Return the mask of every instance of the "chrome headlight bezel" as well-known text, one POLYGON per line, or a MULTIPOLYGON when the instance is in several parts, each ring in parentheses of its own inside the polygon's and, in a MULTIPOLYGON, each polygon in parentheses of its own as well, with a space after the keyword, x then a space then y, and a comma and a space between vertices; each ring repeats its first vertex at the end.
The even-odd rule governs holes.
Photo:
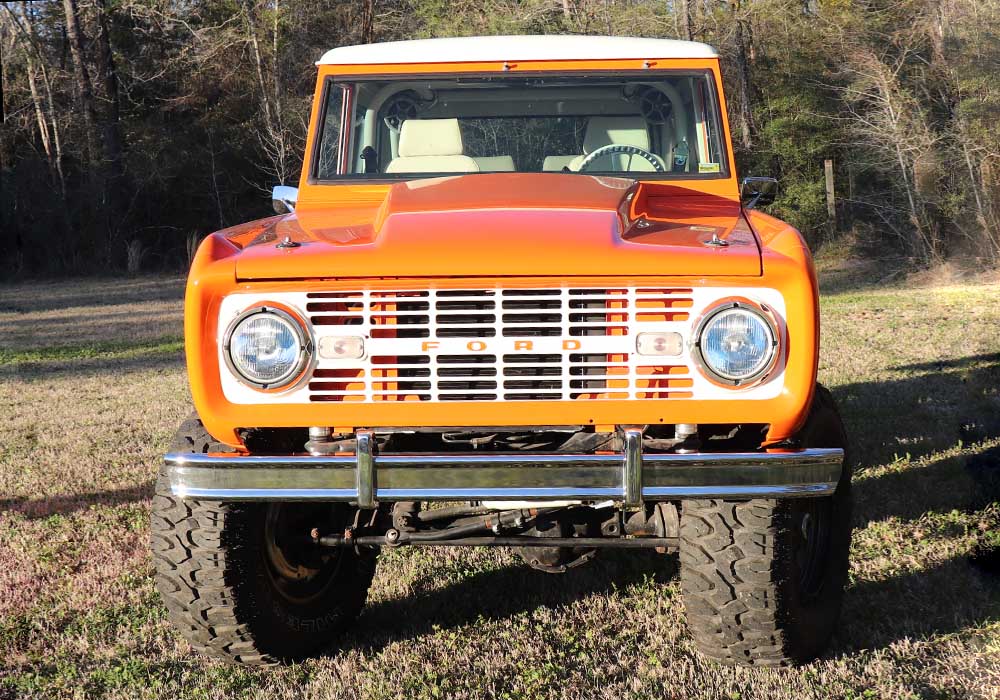
POLYGON ((243 311, 230 323, 225 332, 222 353, 225 363, 233 376, 242 384, 263 392, 275 392, 286 391, 298 385, 308 374, 308 370, 313 361, 315 344, 308 324, 292 311, 278 306, 272 303, 261 303, 243 311), (287 325, 293 331, 298 343, 298 353, 296 361, 287 372, 276 379, 265 382, 247 375, 232 358, 232 342, 234 334, 243 322, 252 317, 261 314, 272 316, 287 325))
POLYGON ((777 322, 771 309, 767 306, 755 303, 747 299, 725 299, 711 307, 697 320, 692 349, 692 357, 700 372, 710 381, 717 385, 729 388, 745 388, 759 384, 765 380, 773 371, 780 355, 781 341, 777 322), (705 333, 712 323, 722 315, 733 310, 739 310, 749 314, 761 321, 770 337, 770 355, 753 373, 742 377, 727 376, 719 371, 707 361, 702 351, 702 341, 705 333))

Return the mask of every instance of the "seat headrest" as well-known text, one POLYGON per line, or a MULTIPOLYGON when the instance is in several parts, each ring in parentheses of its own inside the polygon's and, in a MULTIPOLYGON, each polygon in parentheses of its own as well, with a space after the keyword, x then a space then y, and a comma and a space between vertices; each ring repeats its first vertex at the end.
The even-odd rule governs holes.
POLYGON ((481 172, 512 172, 516 171, 516 165, 511 155, 499 155, 497 156, 490 156, 472 157, 477 164, 481 172))
POLYGON ((596 116, 589 119, 587 124, 584 141, 584 153, 588 154, 604 146, 615 144, 635 146, 646 150, 650 150, 650 143, 648 129, 645 117, 638 116, 596 116))
POLYGON ((459 124, 456 118, 449 119, 409 119, 403 122, 401 128, 398 147, 398 153, 400 157, 445 156, 463 155, 463 144, 459 124))
POLYGON ((574 161, 581 157, 578 155, 549 155, 544 158, 542 169, 543 172, 557 172, 562 171, 564 167, 569 168, 574 161))

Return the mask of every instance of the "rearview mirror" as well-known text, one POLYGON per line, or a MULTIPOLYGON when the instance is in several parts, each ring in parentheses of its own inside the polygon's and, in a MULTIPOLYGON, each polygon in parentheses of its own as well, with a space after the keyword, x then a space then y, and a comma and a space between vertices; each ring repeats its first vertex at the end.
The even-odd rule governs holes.
POLYGON ((741 183, 740 193, 741 201, 746 209, 752 209, 756 207, 766 206, 774 202, 777 191, 777 179, 769 177, 744 177, 741 183))
POLYGON ((272 204, 275 212, 279 214, 291 213, 295 211, 295 206, 297 202, 297 188, 289 186, 280 185, 273 188, 272 197, 272 204))

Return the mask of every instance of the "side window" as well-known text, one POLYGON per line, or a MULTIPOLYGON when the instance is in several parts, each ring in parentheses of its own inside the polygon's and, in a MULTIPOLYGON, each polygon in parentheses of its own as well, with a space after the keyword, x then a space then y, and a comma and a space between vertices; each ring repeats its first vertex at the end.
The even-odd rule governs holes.
POLYGON ((713 112, 717 104, 711 79, 707 74, 704 78, 693 80, 693 102, 695 117, 697 159, 693 166, 693 171, 701 174, 720 173, 722 168, 722 153, 717 120, 713 112))
POLYGON ((327 91, 327 98, 321 118, 320 131, 320 141, 317 151, 316 178, 321 180, 333 178, 338 174, 341 149, 341 124, 345 92, 344 87, 330 84, 327 91))

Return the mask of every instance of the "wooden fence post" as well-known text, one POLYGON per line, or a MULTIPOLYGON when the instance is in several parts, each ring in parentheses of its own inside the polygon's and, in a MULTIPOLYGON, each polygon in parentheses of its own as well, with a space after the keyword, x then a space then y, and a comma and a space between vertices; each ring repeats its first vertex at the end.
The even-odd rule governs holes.
POLYGON ((833 160, 827 158, 824 162, 828 220, 828 235, 832 238, 837 229, 836 214, 836 200, 834 184, 834 179, 833 160))

